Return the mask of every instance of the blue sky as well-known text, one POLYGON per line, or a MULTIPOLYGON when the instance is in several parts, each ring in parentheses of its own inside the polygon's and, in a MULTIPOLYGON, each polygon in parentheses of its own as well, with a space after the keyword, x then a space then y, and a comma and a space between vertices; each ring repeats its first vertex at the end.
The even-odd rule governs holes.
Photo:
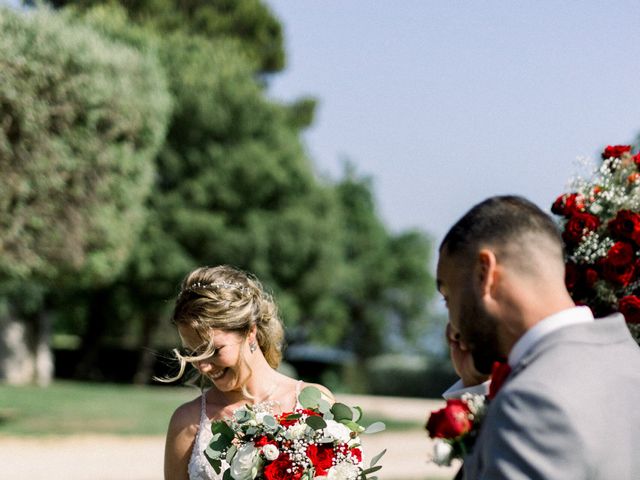
POLYGON ((391 229, 419 228, 431 234, 438 242, 450 226, 473 204, 493 194, 515 193, 526 196, 546 210, 578 169, 574 160, 579 156, 595 157, 606 144, 628 143, 640 133, 640 3, 629 1, 423 1, 266 0, 285 26, 288 68, 272 80, 269 92, 276 98, 290 100, 302 95, 316 96, 320 102, 315 123, 304 135, 308 150, 319 172, 338 177, 344 157, 353 161, 361 172, 372 176, 381 216, 391 229))

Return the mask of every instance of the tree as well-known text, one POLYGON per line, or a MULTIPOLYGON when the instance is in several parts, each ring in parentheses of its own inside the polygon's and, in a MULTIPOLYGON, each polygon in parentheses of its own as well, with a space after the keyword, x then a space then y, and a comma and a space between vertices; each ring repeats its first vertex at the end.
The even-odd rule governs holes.
MULTIPOLYGON (((282 27, 266 5, 259 0, 138 0, 134 2, 127 0, 117 0, 112 2, 125 8, 129 19, 136 24, 148 27, 162 34, 182 33, 186 36, 198 36, 214 43, 218 40, 236 43, 242 53, 258 66, 258 70, 265 73, 273 73, 283 69, 285 62, 282 27)), ((54 6, 59 7, 69 5, 82 10, 86 10, 109 3, 104 0, 49 0, 54 6)))
MULTIPOLYGON (((46 291, 72 284, 88 286, 108 283, 120 273, 137 241, 146 216, 145 201, 150 191, 154 174, 153 158, 164 138, 170 106, 170 98, 162 70, 154 57, 106 39, 87 26, 79 25, 64 16, 44 11, 31 12, 27 15, 2 8, 0 15, 0 168, 3 173, 0 198, 0 283, 3 305, 0 324, 6 355, 0 363, 0 377, 20 381, 32 379, 39 352, 46 357, 50 354, 46 339, 49 328, 49 310, 25 300, 24 291, 37 290, 39 295, 30 297, 46 301, 46 291), (9 331, 22 332, 17 343, 7 344, 9 331), (34 321, 25 329, 25 319, 34 321), (11 355, 19 351, 24 355, 11 355)), ((42 373, 40 380, 46 382, 48 374, 42 373)))
POLYGON ((421 232, 411 231, 393 234, 388 231, 377 213, 370 178, 358 176, 353 166, 347 164, 343 177, 336 186, 342 206, 345 256, 348 273, 341 296, 349 312, 350 325, 342 331, 342 343, 355 352, 360 360, 390 349, 385 343, 390 336, 390 329, 394 327, 401 338, 412 338, 421 325, 426 324, 428 301, 434 294, 433 280, 428 270, 431 248, 430 240, 421 232))
MULTIPOLYGON (((202 264, 230 263, 253 272, 275 291, 284 317, 291 328, 322 317, 325 321, 344 313, 334 294, 335 272, 339 270, 341 248, 335 231, 338 226, 338 202, 332 187, 318 182, 300 141, 299 129, 309 123, 314 103, 306 100, 287 106, 268 100, 255 74, 257 66, 233 40, 210 40, 177 32, 163 36, 160 60, 165 67, 174 101, 173 114, 165 143, 157 157, 157 175, 148 203, 149 219, 125 271, 112 283, 83 297, 71 291, 64 301, 87 301, 83 340, 83 359, 77 372, 80 377, 91 377, 99 346, 109 334, 127 333, 122 325, 131 325, 137 332, 141 346, 148 346, 160 321, 166 318, 167 301, 174 297, 179 280, 189 269, 202 264)), ((107 35, 125 41, 135 41, 137 28, 126 21, 117 10, 101 8, 87 11, 83 18, 107 35)))

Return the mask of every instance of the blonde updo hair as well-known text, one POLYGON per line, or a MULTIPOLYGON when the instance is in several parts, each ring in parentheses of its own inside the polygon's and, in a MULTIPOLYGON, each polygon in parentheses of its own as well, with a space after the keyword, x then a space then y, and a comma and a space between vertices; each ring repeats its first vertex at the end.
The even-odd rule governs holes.
POLYGON ((187 355, 174 351, 181 365, 179 374, 173 380, 181 377, 184 373, 186 364, 206 359, 214 353, 216 347, 210 331, 219 330, 238 333, 245 338, 254 326, 256 327, 256 340, 268 364, 274 369, 278 367, 282 358, 282 345, 284 337, 284 329, 278 314, 277 307, 271 295, 265 291, 259 280, 252 275, 230 266, 222 265, 214 267, 201 267, 194 270, 185 277, 181 285, 181 290, 176 300, 171 320, 175 326, 185 325, 194 329, 203 340, 203 350, 187 355))

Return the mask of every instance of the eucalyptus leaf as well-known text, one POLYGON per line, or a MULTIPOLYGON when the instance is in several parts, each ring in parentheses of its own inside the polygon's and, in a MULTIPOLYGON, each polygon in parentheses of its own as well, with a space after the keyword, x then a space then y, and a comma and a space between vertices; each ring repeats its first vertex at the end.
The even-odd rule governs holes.
POLYGON ((318 406, 318 410, 326 417, 327 414, 331 413, 331 405, 328 401, 323 398, 322 397, 319 401, 318 406))
POLYGON ((236 445, 232 445, 227 451, 225 457, 227 463, 230 463, 234 456, 236 455, 237 451, 237 447, 236 445))
POLYGON ((352 431, 356 433, 361 433, 365 431, 365 428, 358 424, 350 420, 343 420, 339 422, 343 424, 346 426, 352 431))
POLYGON ((374 422, 374 423, 370 425, 366 428, 364 432, 368 434, 377 433, 385 430, 386 429, 386 425, 382 422, 374 422))
POLYGON ((210 458, 209 456, 205 455, 206 457, 216 474, 220 474, 221 468, 221 460, 217 459, 210 458))
POLYGON ((217 421, 212 423, 211 430, 214 436, 218 434, 225 438, 230 442, 234 438, 235 434, 233 430, 226 422, 222 421, 217 421))
POLYGON ((371 462, 370 463, 370 467, 371 467, 375 466, 382 457, 383 457, 387 450, 385 448, 384 450, 372 458, 371 462))
POLYGON ((276 420, 273 416, 269 415, 265 415, 262 421, 262 423, 266 426, 270 428, 275 428, 278 424, 276 420))
POLYGON ((252 415, 249 411, 241 409, 234 412, 234 416, 236 419, 238 423, 244 423, 252 419, 252 415))
POLYGON ((205 449, 204 453, 206 457, 210 459, 215 460, 221 459, 223 451, 215 449, 210 446, 209 446, 205 449))
POLYGON ((352 406, 353 415, 353 419, 356 423, 360 421, 362 418, 363 414, 363 410, 358 406, 354 406, 353 408, 352 406))
POLYGON ((382 466, 376 466, 366 469, 362 472, 364 475, 368 475, 370 473, 376 472, 382 468, 382 466))
POLYGON ((327 425, 323 418, 318 416, 309 416, 305 419, 305 423, 313 429, 316 430, 320 430, 327 427, 327 425))
POLYGON ((341 422, 342 420, 346 420, 350 421, 353 420, 353 413, 350 407, 342 403, 334 403, 331 408, 331 412, 332 412, 336 421, 341 422))
POLYGON ((310 409, 315 408, 318 406, 321 399, 321 394, 320 390, 315 387, 310 386, 303 388, 298 397, 300 405, 304 408, 308 408, 310 409))

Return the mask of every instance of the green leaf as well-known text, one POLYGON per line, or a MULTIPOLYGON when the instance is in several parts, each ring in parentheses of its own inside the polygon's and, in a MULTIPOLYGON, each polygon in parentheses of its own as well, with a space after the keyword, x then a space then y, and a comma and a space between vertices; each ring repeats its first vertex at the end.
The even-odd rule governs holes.
POLYGON ((217 421, 212 423, 211 430, 214 435, 218 434, 230 441, 234 438, 235 434, 233 430, 226 422, 222 421, 217 421))
POLYGON ((370 467, 374 467, 382 457, 383 457, 387 450, 385 448, 384 450, 372 458, 372 459, 370 463, 370 467))
POLYGON ((323 418, 318 416, 310 416, 305 419, 305 423, 315 430, 320 430, 327 427, 327 425, 323 418))
POLYGON ((300 405, 304 408, 308 408, 310 409, 315 408, 318 406, 321 399, 321 394, 320 390, 311 386, 303 388, 298 397, 300 405))
POLYGON ((270 415, 266 415, 263 419, 263 424, 268 427, 274 429, 278 424, 274 417, 270 415))
POLYGON ((363 415, 363 410, 358 406, 354 406, 353 408, 352 406, 353 415, 353 419, 356 423, 360 421, 363 415))
POLYGON ((206 457, 216 474, 219 474, 221 470, 221 460, 211 458, 205 454, 206 457))
POLYGON ((331 413, 331 404, 326 400, 322 398, 319 401, 318 406, 318 410, 323 414, 324 418, 328 418, 326 416, 331 413))
POLYGON ((352 421, 348 420, 343 420, 339 422, 343 424, 346 426, 351 430, 359 434, 365 431, 365 428, 358 424, 352 421))
POLYGON ((231 461, 236 454, 237 452, 237 447, 236 445, 232 445, 227 451, 225 457, 225 459, 229 465, 231 461))
POLYGON ((243 409, 234 412, 234 416, 238 423, 244 423, 252 419, 253 416, 251 412, 247 410, 243 409))
POLYGON ((223 475, 223 480, 234 480, 232 476, 231 475, 231 469, 226 469, 223 475))
POLYGON ((375 466, 362 471, 362 473, 365 475, 369 475, 367 474, 375 472, 382 468, 382 466, 375 466))
POLYGON ((344 404, 340 403, 335 403, 331 408, 331 412, 332 412, 336 421, 340 422, 343 420, 347 420, 349 421, 353 420, 353 413, 350 407, 344 404))
POLYGON ((364 433, 370 434, 375 433, 377 433, 385 430, 386 429, 386 425, 382 422, 374 422, 374 423, 370 425, 365 429, 364 433))

